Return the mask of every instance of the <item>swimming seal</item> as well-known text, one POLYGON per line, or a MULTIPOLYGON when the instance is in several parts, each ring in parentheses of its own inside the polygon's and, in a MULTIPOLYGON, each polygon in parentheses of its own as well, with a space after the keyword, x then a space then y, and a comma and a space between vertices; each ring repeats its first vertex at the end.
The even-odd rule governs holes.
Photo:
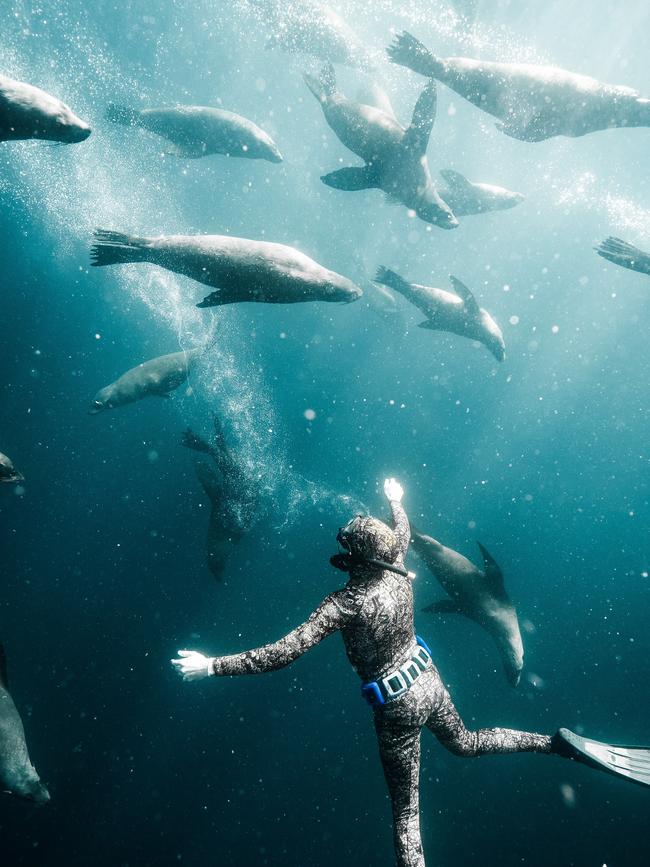
POLYGON ((424 286, 410 283, 395 272, 381 266, 378 271, 374 281, 389 287, 399 293, 425 313, 427 319, 419 324, 419 327, 432 330, 448 331, 483 343, 499 362, 505 359, 505 345, 502 333, 497 323, 485 309, 479 307, 471 291, 457 278, 450 276, 452 284, 457 294, 438 288, 424 286))
POLYGON ((363 45, 356 34, 343 18, 328 6, 306 0, 249 0, 250 4, 260 9, 262 15, 273 31, 266 44, 267 48, 278 48, 290 53, 305 53, 329 62, 370 70, 374 68, 375 62, 371 54, 363 45))
POLYGON ((4 647, 0 643, 0 788, 40 805, 48 803, 50 799, 49 793, 31 762, 28 751, 23 724, 19 713, 9 692, 6 657, 4 647))
POLYGON ((104 410, 115 408, 137 401, 149 396, 166 397, 188 379, 192 365, 205 350, 199 348, 165 355, 144 362, 126 372, 115 381, 97 392, 89 409, 89 414, 96 414, 104 410))
POLYGON ((491 62, 466 58, 437 58, 414 36, 405 32, 398 36, 387 51, 392 62, 405 66, 418 73, 439 80, 470 102, 498 119, 497 127, 508 136, 527 142, 538 142, 557 136, 577 137, 608 128, 650 126, 650 100, 629 87, 602 83, 593 78, 548 65, 491 62))
POLYGON ((164 138, 171 142, 170 153, 176 156, 193 159, 215 154, 251 159, 261 159, 276 163, 282 162, 282 157, 277 146, 268 134, 253 122, 242 116, 226 110, 202 106, 183 106, 168 108, 136 109, 112 104, 107 108, 106 116, 109 121, 125 126, 139 127, 164 138))
POLYGON ((444 229, 451 229, 458 226, 458 221, 433 184, 426 156, 426 152, 436 113, 436 89, 434 81, 427 85, 417 101, 410 126, 405 129, 392 114, 373 105, 366 105, 348 99, 338 91, 333 67, 329 65, 322 70, 318 78, 308 75, 304 76, 307 85, 320 103, 327 122, 342 143, 365 162, 364 167, 346 167, 327 174, 321 178, 325 184, 339 190, 354 191, 375 188, 382 190, 391 200, 396 201, 411 209, 423 220, 444 229))
POLYGON ((24 476, 16 469, 11 460, 7 455, 0 453, 0 483, 16 483, 24 480, 24 476))
POLYGON ((67 105, 57 98, 35 86, 0 75, 0 141, 37 139, 65 143, 78 143, 87 139, 91 132, 90 126, 78 117, 74 113, 67 105))
POLYGON ((412 535, 414 548, 443 588, 451 598, 438 601, 424 608, 425 612, 441 614, 453 613, 462 614, 478 623, 491 635, 499 650, 508 682, 514 687, 518 685, 523 664, 524 650, 516 610, 505 589, 501 570, 487 550, 478 542, 484 562, 484 569, 480 570, 461 554, 443 545, 432 537, 413 531, 412 535))
POLYGON ((213 415, 214 433, 210 444, 188 428, 183 434, 182 443, 185 447, 210 456, 213 463, 198 462, 195 467, 197 476, 211 503, 211 507, 206 538, 206 552, 208 567, 217 580, 223 580, 228 560, 234 547, 245 535, 253 524, 259 494, 243 464, 228 446, 218 419, 213 415))
POLYGON ((440 174, 444 179, 447 185, 439 190, 439 194, 451 209, 456 217, 466 216, 513 208, 524 200, 524 195, 498 186, 482 183, 473 183, 460 173, 449 169, 440 170, 440 174))
POLYGON ((220 235, 139 237, 106 230, 96 230, 91 255, 92 265, 99 266, 136 262, 149 262, 212 287, 216 290, 201 301, 197 307, 209 307, 241 302, 294 303, 311 301, 352 302, 362 296, 362 290, 347 278, 325 268, 296 249, 285 245, 220 235))

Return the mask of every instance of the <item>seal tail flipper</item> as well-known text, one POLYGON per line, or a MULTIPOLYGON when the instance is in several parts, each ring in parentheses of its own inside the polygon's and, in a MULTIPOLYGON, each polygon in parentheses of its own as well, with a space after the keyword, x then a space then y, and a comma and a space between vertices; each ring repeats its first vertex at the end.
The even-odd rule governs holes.
POLYGON ((323 183, 335 189, 346 191, 358 191, 377 187, 377 182, 376 175, 372 167, 367 165, 363 167, 348 167, 337 170, 321 177, 323 183))
POLYGON ((316 98, 322 103, 326 102, 328 97, 335 95, 337 91, 336 77, 333 64, 326 64, 321 70, 317 78, 305 72, 303 77, 307 85, 316 98))
POLYGON ((139 118, 139 112, 136 110, 124 105, 109 103, 105 112, 105 118, 109 121, 120 125, 129 126, 137 125, 139 118))
POLYGON ((598 245, 595 249, 599 256, 617 265, 646 274, 650 273, 650 254, 646 253, 633 245, 618 238, 610 236, 598 245))
POLYGON ((91 248, 91 265, 96 266, 103 266, 112 264, 138 262, 147 260, 147 251, 143 239, 123 233, 108 230, 96 229, 94 233, 95 242, 91 248))
POLYGON ((181 444, 185 447, 201 453, 212 454, 213 449, 210 444, 188 427, 182 434, 181 444))
POLYGON ((405 31, 395 37, 393 42, 387 49, 387 53, 391 62, 408 68, 415 72, 428 77, 439 77, 445 71, 445 64, 428 50, 423 44, 411 34, 405 31))
POLYGON ((602 771, 625 778, 632 782, 650 787, 650 747, 613 745, 582 737, 562 727, 551 739, 551 752, 562 757, 571 759, 602 771))
POLYGON ((443 614, 462 614, 463 612, 459 604, 451 599, 443 599, 432 603, 429 605, 421 609, 424 613, 443 614))
POLYGON ((411 287, 409 283, 397 273, 383 266, 379 266, 373 281, 386 286, 403 295, 409 295, 411 292, 411 287))

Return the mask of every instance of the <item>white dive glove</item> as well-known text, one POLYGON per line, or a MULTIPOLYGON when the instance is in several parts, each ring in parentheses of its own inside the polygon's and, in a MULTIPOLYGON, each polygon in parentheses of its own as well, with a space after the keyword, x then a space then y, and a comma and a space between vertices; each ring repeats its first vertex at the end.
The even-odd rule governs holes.
POLYGON ((390 478, 385 480, 384 485, 384 491, 385 495, 390 502, 394 501, 401 502, 404 492, 402 486, 397 482, 395 478, 390 478))
POLYGON ((179 658, 170 660, 172 664, 185 681, 199 680, 214 674, 213 669, 214 657, 208 657, 197 651, 183 650, 178 650, 179 658))

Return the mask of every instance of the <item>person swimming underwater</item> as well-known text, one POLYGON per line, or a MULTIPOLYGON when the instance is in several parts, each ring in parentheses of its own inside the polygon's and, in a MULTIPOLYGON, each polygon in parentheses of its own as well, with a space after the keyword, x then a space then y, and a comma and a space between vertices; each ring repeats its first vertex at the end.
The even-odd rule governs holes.
POLYGON ((552 754, 574 759, 650 786, 650 749, 616 747, 582 738, 562 728, 553 736, 499 728, 468 730, 456 709, 424 642, 414 634, 412 575, 403 565, 410 540, 410 524, 401 503, 404 491, 395 479, 386 479, 383 489, 391 507, 393 528, 372 517, 357 516, 338 532, 337 540, 344 550, 331 558, 332 565, 350 574, 346 586, 328 595, 307 620, 279 641, 256 649, 221 657, 207 657, 197 651, 181 650, 172 663, 185 680, 197 680, 205 677, 261 673, 283 668, 335 631, 341 631, 348 659, 363 682, 362 693, 372 706, 380 756, 392 804, 395 849, 398 867, 424 867, 419 818, 420 731, 425 725, 447 749, 459 756, 472 757, 487 754, 525 752, 552 754))

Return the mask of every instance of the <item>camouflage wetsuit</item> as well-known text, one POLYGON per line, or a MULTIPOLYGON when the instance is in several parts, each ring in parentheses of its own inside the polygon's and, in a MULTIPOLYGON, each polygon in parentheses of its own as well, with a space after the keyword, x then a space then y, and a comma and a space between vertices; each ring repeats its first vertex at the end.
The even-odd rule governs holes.
MULTIPOLYGON (((214 674, 219 676, 262 673, 286 666, 334 631, 341 631, 349 660, 363 682, 378 680, 407 661, 416 647, 413 619, 413 593, 410 579, 391 572, 364 566, 354 568, 345 587, 330 594, 303 624, 277 642, 238 654, 216 658, 213 664, 214 674)), ((420 730, 425 724, 445 747, 457 755, 472 757, 488 753, 551 752, 551 738, 543 735, 498 728, 469 731, 464 725, 434 665, 420 675, 408 691, 374 711, 374 719, 385 776, 392 801, 395 845, 398 867, 424 867, 419 821, 420 730)), ((391 502, 394 531, 374 518, 355 518, 363 554, 395 563, 403 563, 410 539, 409 521, 399 502, 391 502)))

